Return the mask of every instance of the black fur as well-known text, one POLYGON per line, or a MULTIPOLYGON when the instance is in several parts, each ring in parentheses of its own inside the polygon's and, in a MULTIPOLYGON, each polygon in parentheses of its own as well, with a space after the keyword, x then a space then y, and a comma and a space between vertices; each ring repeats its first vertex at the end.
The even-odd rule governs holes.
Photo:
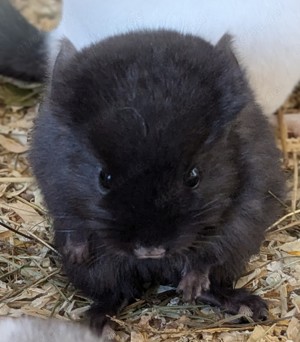
POLYGON ((35 81, 40 82, 44 80, 47 54, 46 39, 47 33, 39 31, 24 18, 11 4, 9 0, 0 0, 0 74, 28 81, 35 81))
MULTIPOLYGON (((245 302, 255 311, 266 306, 257 296, 255 301, 247 292, 232 290, 233 283, 241 274, 251 255, 258 252, 266 229, 279 214, 279 203, 269 192, 279 197, 283 194, 284 182, 279 163, 279 155, 268 125, 259 108, 255 103, 244 76, 230 50, 224 44, 212 45, 199 38, 168 31, 131 33, 111 38, 78 52, 68 43, 59 56, 34 130, 31 154, 31 163, 54 221, 56 245, 64 255, 65 270, 73 283, 96 301, 93 311, 98 315, 97 325, 103 325, 105 314, 114 314, 124 301, 141 296, 144 282, 177 284, 192 271, 201 278, 207 271, 211 288, 203 291, 203 298, 214 298, 214 302, 236 312, 245 302), (167 252, 163 259, 137 259, 133 251, 136 246, 153 247, 163 246, 167 252), (185 186, 183 180, 186 173, 194 166, 199 167, 201 178, 199 186, 194 190, 185 186), (113 178, 111 189, 107 191, 99 186, 99 174, 101 169, 107 170, 113 178)), ((256 319, 263 318, 260 314, 253 314, 256 319)))

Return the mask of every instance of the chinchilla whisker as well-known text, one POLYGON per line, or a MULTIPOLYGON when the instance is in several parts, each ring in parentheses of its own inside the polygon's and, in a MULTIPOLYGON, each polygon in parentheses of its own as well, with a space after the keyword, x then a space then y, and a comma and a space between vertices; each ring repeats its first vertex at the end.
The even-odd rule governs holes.
POLYGON ((216 211, 221 207, 219 206, 211 206, 213 207, 209 207, 201 211, 196 215, 192 218, 194 219, 198 218, 200 216, 210 213, 212 211, 216 211))
MULTIPOLYGON (((98 251, 102 249, 105 252, 111 251, 115 251, 115 249, 111 246, 110 246, 108 241, 106 239, 105 243, 99 244, 93 248, 93 254, 94 254, 98 251)), ((103 254, 100 255, 103 256, 103 254)))
MULTIPOLYGON (((114 218, 109 216, 103 215, 105 216, 91 216, 87 218, 89 219, 84 220, 83 218, 83 223, 84 221, 88 222, 92 222, 103 221, 114 222, 117 220, 114 218)), ((54 215, 54 218, 57 219, 76 219, 81 218, 76 215, 54 215)))
MULTIPOLYGON (((102 239, 106 239, 105 238, 107 234, 108 233, 104 234, 103 228, 99 227, 98 228, 94 227, 88 227, 87 226, 86 231, 91 232, 97 231, 97 236, 102 239)), ((57 229, 55 232, 55 234, 65 234, 78 233, 78 228, 71 228, 69 229, 57 229)))
POLYGON ((208 220, 204 218, 202 219, 204 220, 201 220, 194 222, 191 223, 191 226, 202 225, 202 226, 206 224, 209 224, 208 220))
POLYGON ((199 241, 203 241, 201 240, 206 241, 208 239, 218 239, 223 237, 223 235, 221 234, 214 233, 216 234, 211 233, 213 234, 202 235, 198 235, 196 239, 195 238, 195 242, 199 241))
POLYGON ((103 254, 91 257, 86 261, 86 265, 89 267, 93 266, 95 264, 102 259, 106 258, 109 254, 107 253, 105 253, 103 254))
POLYGON ((186 257, 185 253, 188 253, 190 251, 189 248, 190 247, 181 247, 177 252, 176 250, 176 255, 178 255, 178 254, 182 256, 182 257, 186 257))
POLYGON ((87 265, 90 267, 95 264, 102 259, 107 259, 108 257, 113 258, 115 258, 116 254, 116 253, 113 248, 108 249, 106 248, 105 252, 100 255, 96 255, 88 260, 87 265))
POLYGON ((198 241, 192 244, 193 247, 200 247, 204 244, 206 244, 215 245, 216 243, 215 241, 203 240, 199 241, 198 241))
POLYGON ((63 229, 62 231, 62 229, 55 231, 55 234, 64 234, 76 232, 79 231, 75 228, 73 229, 63 229))
POLYGON ((212 210, 216 210, 220 208, 221 204, 216 205, 212 205, 219 201, 215 200, 210 202, 209 202, 205 205, 200 208, 199 209, 197 213, 192 217, 193 219, 198 217, 212 210))
POLYGON ((110 248, 106 246, 108 245, 103 244, 101 245, 97 245, 99 246, 94 247, 94 251, 96 252, 103 249, 107 250, 110 248))
POLYGON ((219 199, 214 199, 210 201, 203 204, 197 211, 200 210, 204 209, 209 206, 217 202, 219 199))
POLYGON ((225 237, 221 234, 206 234, 208 235, 204 235, 197 237, 197 242, 198 240, 201 241, 208 241, 206 240, 210 239, 208 240, 215 239, 217 240, 223 238, 221 237, 225 237))
POLYGON ((93 246, 92 254, 94 254, 98 251, 102 249, 104 251, 105 249, 105 251, 109 249, 108 245, 107 247, 107 242, 106 244, 104 243, 102 244, 100 244, 94 247, 93 246))
POLYGON ((193 222, 197 224, 198 222, 200 223, 204 222, 205 223, 204 219, 206 218, 204 216, 208 217, 208 214, 211 215, 211 212, 215 212, 219 209, 218 208, 212 207, 213 208, 208 208, 197 215, 197 216, 193 217, 193 219, 197 219, 197 218, 201 220, 197 221, 196 220, 193 222))

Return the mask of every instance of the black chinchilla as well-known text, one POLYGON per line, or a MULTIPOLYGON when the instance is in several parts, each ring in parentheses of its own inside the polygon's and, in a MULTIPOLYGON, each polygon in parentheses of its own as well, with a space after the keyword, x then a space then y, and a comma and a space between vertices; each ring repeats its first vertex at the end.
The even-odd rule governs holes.
POLYGON ((34 129, 30 158, 32 166, 54 221, 56 246, 62 254, 65 271, 74 285, 95 301, 91 311, 93 324, 101 330, 105 323, 107 314, 114 315, 123 304, 142 294, 144 282, 172 284, 182 291, 184 300, 191 301, 201 297, 236 314, 246 307, 251 310, 253 320, 265 319, 268 307, 263 300, 244 289, 233 289, 233 283, 243 272, 250 256, 258 252, 266 229, 277 217, 280 211, 279 198, 284 195, 284 178, 280 167, 279 156, 268 124, 254 100, 243 72, 239 66, 231 49, 230 36, 224 35, 215 47, 198 37, 161 30, 133 32, 110 38, 79 51, 67 40, 63 41, 34 129))

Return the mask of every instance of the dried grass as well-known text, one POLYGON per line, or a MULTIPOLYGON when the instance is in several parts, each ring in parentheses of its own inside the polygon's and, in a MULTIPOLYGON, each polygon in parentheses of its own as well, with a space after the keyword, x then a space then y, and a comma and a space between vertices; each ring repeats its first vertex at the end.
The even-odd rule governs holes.
MULTIPOLYGON (((0 316, 18 317, 24 315, 46 318, 53 317, 63 320, 80 320, 90 305, 90 301, 72 287, 61 271, 60 258, 52 244, 51 222, 43 206, 40 193, 34 182, 26 159, 27 135, 36 114, 37 88, 27 89, 20 83, 12 87, 1 80, 0 87, 0 221, 5 224, 0 227, 0 316), (14 229, 9 230, 5 225, 14 229)), ((290 193, 287 202, 283 204, 284 216, 270 227, 259 255, 253 257, 249 265, 249 270, 239 281, 237 286, 246 286, 267 300, 270 308, 270 320, 260 325, 254 324, 251 320, 246 324, 237 324, 238 316, 231 316, 207 305, 179 305, 180 301, 173 289, 162 288, 160 293, 148 293, 145 297, 126 307, 118 318, 114 318, 120 329, 118 336, 119 341, 186 341, 300 341, 300 247, 299 166, 300 139, 287 139, 283 119, 281 125, 281 137, 288 168, 290 193)), ((281 113, 300 111, 300 91, 299 88, 284 107, 281 113)), ((16 1, 26 13, 31 13, 26 1, 16 1)), ((49 17, 42 13, 43 20, 47 19, 53 24, 52 13, 49 17)), ((41 4, 47 0, 35 0, 41 4)))

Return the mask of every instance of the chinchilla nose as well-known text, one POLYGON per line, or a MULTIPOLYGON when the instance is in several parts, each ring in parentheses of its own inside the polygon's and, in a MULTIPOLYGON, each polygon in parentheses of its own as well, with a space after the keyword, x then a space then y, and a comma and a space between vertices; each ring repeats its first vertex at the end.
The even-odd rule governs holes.
POLYGON ((163 258, 165 255, 166 250, 162 246, 158 247, 145 247, 139 246, 135 248, 134 251, 135 256, 139 259, 144 259, 149 258, 156 259, 163 258))

